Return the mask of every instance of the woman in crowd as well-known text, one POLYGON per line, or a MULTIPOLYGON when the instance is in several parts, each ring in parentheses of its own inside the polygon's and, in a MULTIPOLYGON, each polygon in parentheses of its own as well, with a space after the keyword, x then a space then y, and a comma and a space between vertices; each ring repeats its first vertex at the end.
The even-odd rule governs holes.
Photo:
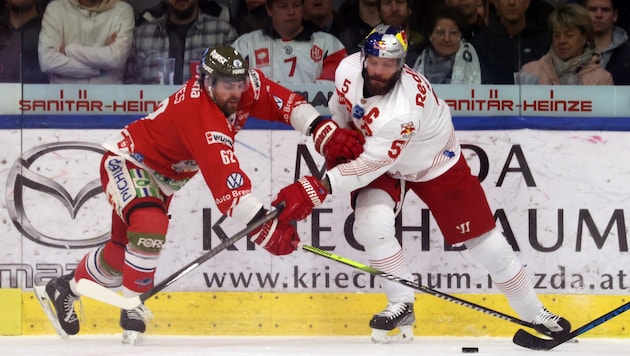
POLYGON ((599 56, 595 51, 592 22, 588 12, 584 7, 573 3, 558 6, 550 15, 548 21, 552 36, 552 43, 549 52, 538 60, 524 64, 520 74, 522 84, 554 84, 613 85, 612 75, 598 64, 599 56))
POLYGON ((462 37, 462 23, 458 13, 452 8, 437 5, 433 10, 428 22, 429 45, 425 48, 414 64, 414 69, 425 76, 433 84, 481 84, 481 71, 478 56, 473 46, 462 37))

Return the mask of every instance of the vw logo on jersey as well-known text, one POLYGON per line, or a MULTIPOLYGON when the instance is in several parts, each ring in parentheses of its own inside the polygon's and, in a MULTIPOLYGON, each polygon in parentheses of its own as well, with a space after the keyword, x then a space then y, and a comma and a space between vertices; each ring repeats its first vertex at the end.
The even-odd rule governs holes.
POLYGON ((238 188, 242 186, 244 182, 244 179, 242 175, 238 172, 234 172, 228 176, 227 183, 228 188, 233 189, 234 189, 238 188))
POLYGON ((285 46, 284 49, 285 54, 287 54, 287 55, 292 53, 293 52, 293 48, 290 46, 285 46))
POLYGON ((352 114, 353 118, 357 119, 361 119, 363 117, 364 113, 364 109, 358 105, 355 105, 352 110, 352 114))

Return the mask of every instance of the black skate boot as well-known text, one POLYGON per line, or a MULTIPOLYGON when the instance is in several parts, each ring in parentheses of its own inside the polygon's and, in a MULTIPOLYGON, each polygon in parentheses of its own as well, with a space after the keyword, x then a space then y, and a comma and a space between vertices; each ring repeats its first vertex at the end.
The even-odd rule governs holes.
POLYGON ((536 316, 532 322, 535 326, 535 329, 541 333, 551 337, 555 338, 559 336, 568 334, 571 330, 571 325, 569 321, 561 317, 550 312, 545 308, 543 307, 536 316))
POLYGON ((372 334, 371 338, 374 343, 410 343, 413 339, 413 332, 412 328, 415 321, 415 315, 413 309, 413 303, 389 303, 383 311, 374 315, 370 321, 369 325, 372 329, 372 334), (390 332, 396 328, 400 329, 398 334, 390 335, 390 332))
POLYGON ((119 324, 123 330, 122 341, 125 344, 134 344, 138 341, 139 335, 146 331, 146 326, 145 321, 149 321, 152 316, 152 314, 143 304, 135 309, 129 310, 122 309, 119 324))
POLYGON ((35 287, 35 293, 45 312, 52 323, 54 328, 61 337, 66 338, 70 335, 76 335, 79 331, 80 326, 78 317, 74 307, 74 302, 80 300, 78 296, 73 293, 68 282, 73 278, 73 273, 50 280, 45 287, 41 286, 35 287))

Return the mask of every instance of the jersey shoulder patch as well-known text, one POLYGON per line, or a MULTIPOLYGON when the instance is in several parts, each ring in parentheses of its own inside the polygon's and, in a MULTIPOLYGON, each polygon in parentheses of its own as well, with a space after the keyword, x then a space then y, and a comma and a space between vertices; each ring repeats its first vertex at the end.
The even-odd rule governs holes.
POLYGON ((262 86, 262 78, 265 78, 263 74, 259 70, 251 68, 249 71, 250 85, 253 91, 255 101, 259 98, 262 86))

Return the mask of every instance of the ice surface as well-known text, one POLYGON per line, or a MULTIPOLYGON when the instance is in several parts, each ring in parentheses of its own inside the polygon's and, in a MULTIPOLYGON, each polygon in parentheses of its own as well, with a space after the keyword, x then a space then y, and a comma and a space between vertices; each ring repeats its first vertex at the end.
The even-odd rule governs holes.
POLYGON ((629 339, 605 339, 585 338, 561 345, 551 351, 532 351, 513 344, 509 338, 449 337, 416 337, 411 344, 389 345, 376 345, 371 343, 368 337, 202 337, 143 335, 141 340, 134 346, 122 345, 120 335, 88 335, 70 337, 67 341, 55 336, 8 336, 0 337, 0 355, 40 355, 91 356, 132 355, 136 356, 149 355, 193 355, 216 356, 293 355, 297 356, 316 355, 417 355, 428 356, 451 355, 508 356, 519 355, 551 355, 555 356, 584 355, 592 356, 597 355, 628 355, 629 339), (462 354, 462 347, 479 347, 479 352, 475 354, 462 354))

